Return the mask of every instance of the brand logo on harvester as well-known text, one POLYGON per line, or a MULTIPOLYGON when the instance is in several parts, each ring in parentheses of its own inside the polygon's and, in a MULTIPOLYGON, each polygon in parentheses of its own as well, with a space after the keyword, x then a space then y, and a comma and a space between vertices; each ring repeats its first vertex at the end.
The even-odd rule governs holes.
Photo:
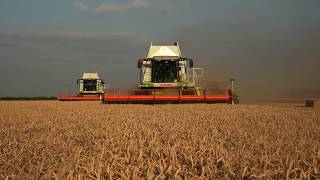
POLYGON ((175 85, 172 83, 160 83, 160 86, 171 87, 175 85))

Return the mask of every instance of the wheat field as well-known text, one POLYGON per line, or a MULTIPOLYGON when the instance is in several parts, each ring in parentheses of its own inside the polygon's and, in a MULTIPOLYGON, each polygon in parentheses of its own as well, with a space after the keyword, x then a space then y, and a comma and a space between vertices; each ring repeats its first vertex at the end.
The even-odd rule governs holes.
POLYGON ((215 105, 199 104, 177 105, 102 105, 96 102, 23 101, 1 101, 0 106, 0 179, 152 179, 283 179, 315 179, 320 178, 320 108, 284 107, 260 105, 215 105))

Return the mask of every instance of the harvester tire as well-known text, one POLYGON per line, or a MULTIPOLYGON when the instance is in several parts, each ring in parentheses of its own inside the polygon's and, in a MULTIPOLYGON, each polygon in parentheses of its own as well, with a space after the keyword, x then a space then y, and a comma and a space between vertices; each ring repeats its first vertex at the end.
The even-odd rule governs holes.
POLYGON ((232 100, 234 104, 239 104, 240 103, 238 95, 234 94, 232 97, 232 100))

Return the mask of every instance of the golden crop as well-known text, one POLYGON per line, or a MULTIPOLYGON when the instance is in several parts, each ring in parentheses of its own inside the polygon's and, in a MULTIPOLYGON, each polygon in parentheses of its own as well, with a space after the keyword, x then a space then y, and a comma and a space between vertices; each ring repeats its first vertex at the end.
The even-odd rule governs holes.
POLYGON ((203 104, 181 105, 102 105, 96 102, 20 101, 0 102, 0 178, 29 179, 49 178, 64 179, 128 179, 151 178, 162 179, 192 179, 196 178, 209 179, 230 179, 251 178, 274 179, 297 178, 315 179, 320 177, 320 109, 313 108, 242 105, 209 105, 203 104))

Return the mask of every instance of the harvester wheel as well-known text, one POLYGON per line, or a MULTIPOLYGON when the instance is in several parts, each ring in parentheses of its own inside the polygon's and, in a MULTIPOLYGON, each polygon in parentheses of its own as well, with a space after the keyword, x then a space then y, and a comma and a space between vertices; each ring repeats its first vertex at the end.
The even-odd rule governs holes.
POLYGON ((239 104, 240 103, 238 95, 234 94, 233 93, 232 100, 234 104, 239 104))

